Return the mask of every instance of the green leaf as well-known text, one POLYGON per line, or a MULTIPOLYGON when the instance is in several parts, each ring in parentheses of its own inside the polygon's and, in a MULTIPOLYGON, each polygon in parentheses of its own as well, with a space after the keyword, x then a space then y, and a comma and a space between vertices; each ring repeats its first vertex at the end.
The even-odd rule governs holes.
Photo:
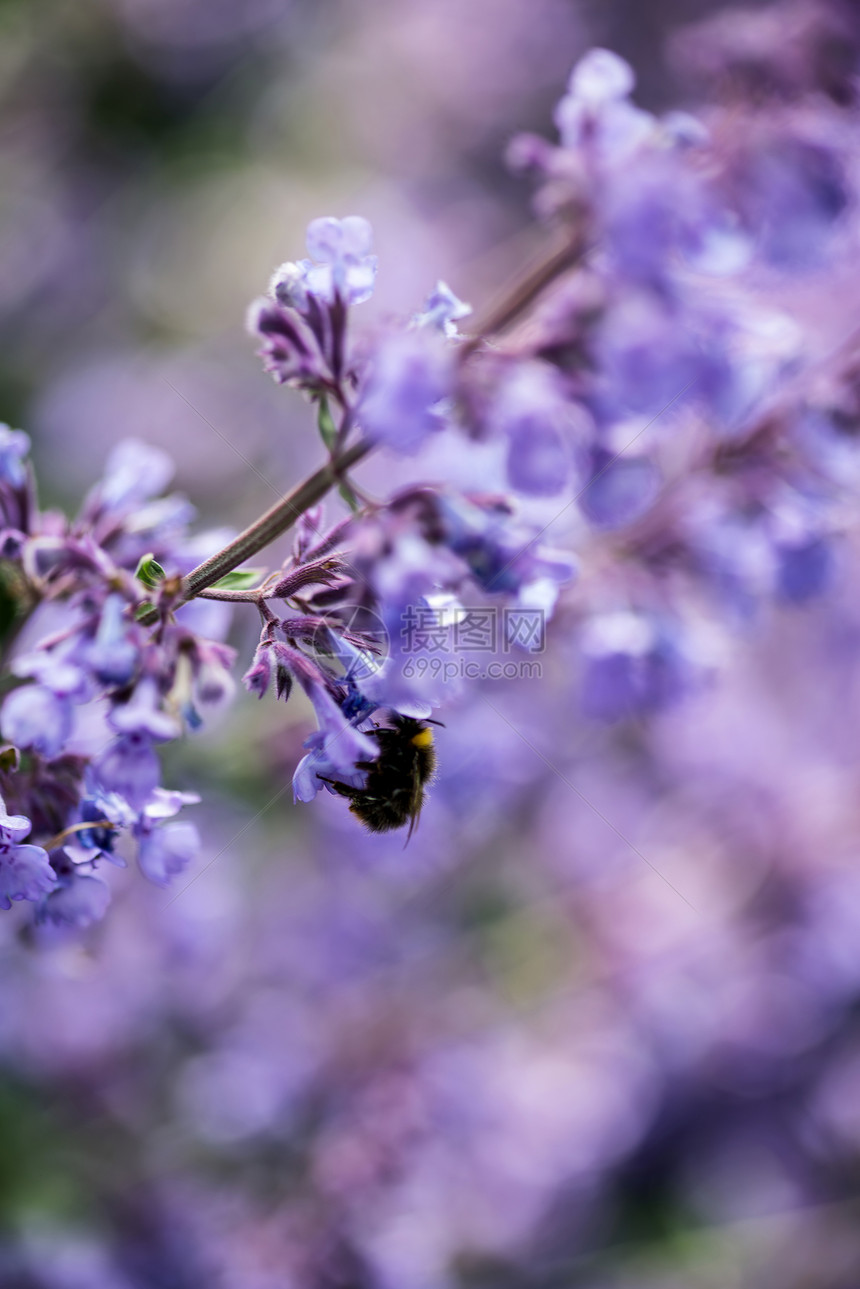
POLYGON ((148 553, 141 558, 135 571, 135 577, 150 589, 155 589, 165 576, 165 570, 155 559, 153 553, 148 553))
POLYGON ((258 568, 232 570, 213 585, 212 589, 225 590, 247 590, 255 586, 266 570, 258 568))
POLYGON ((357 514, 361 508, 361 504, 350 486, 347 482, 343 482, 339 487, 339 494, 349 507, 353 514, 357 514))
POLYGON ((330 412, 326 398, 321 395, 319 404, 318 419, 318 427, 323 443, 329 452, 333 451, 337 441, 338 431, 330 412))
POLYGON ((155 606, 150 602, 145 602, 137 606, 134 616, 137 621, 142 621, 153 611, 155 606))
POLYGON ((1 560, 0 565, 0 644, 7 650, 35 605, 34 593, 21 569, 11 561, 1 560))

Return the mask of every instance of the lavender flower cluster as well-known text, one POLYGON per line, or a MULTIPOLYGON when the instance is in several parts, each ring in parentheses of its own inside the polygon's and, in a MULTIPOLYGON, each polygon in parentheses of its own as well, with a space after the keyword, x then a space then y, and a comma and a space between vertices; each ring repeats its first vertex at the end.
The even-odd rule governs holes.
MULTIPOLYGON (((354 569, 386 623, 393 649, 384 667, 358 685, 366 699, 405 711, 444 697, 427 672, 411 686, 396 646, 408 608, 444 591, 461 608, 476 596, 505 595, 552 612, 575 567, 569 556, 537 546, 538 537, 566 514, 582 577, 563 600, 585 715, 611 721, 643 715, 668 704, 710 675, 724 636, 770 603, 803 604, 830 587, 848 498, 855 476, 852 349, 822 316, 800 317, 785 300, 792 283, 821 297, 850 266, 856 245, 856 174, 851 115, 842 97, 811 96, 806 85, 777 106, 748 97, 740 131, 737 105, 658 117, 635 106, 633 69, 610 50, 594 50, 578 63, 556 112, 560 143, 520 135, 508 150, 513 166, 537 176, 537 214, 553 225, 560 246, 483 336, 463 339, 455 325, 469 311, 442 282, 405 329, 384 333, 345 358, 345 307, 368 298, 376 269, 368 225, 360 219, 314 221, 308 235, 309 260, 283 265, 249 320, 273 377, 340 406, 344 417, 330 441, 341 447, 359 425, 366 441, 421 460, 433 437, 454 433, 495 453, 498 494, 454 495, 449 489, 409 489, 363 513, 352 530, 354 569), (517 512, 558 501, 537 532, 521 526, 517 512)), ((314 748, 321 774, 352 783, 347 744, 331 759, 325 734, 314 748)), ((337 701, 352 719, 355 700, 342 691, 337 701)))
POLYGON ((0 1283, 31 1289, 429 1289, 848 1287, 857 1283, 860 1156, 860 882, 857 869, 858 572, 857 153, 860 23, 848 2, 791 3, 725 15, 678 43, 697 88, 714 87, 715 107, 657 117, 636 106, 631 68, 604 49, 579 61, 557 112, 559 143, 517 138, 509 157, 533 176, 549 249, 477 323, 443 282, 403 325, 360 326, 376 272, 369 226, 357 217, 311 224, 307 260, 282 266, 250 317, 268 371, 311 403, 326 463, 241 534, 188 536, 189 504, 162 496, 170 465, 149 447, 120 446, 75 520, 38 509, 25 435, 7 430, 0 443, 2 708, 0 867, 5 897, 35 909, 35 928, 18 938, 15 916, 0 919, 0 1127, 10 1162, 1 1171, 0 1283), (330 785, 363 792, 377 720, 444 717, 431 800, 410 843, 361 830, 330 785), (229 699, 231 613, 251 695, 291 700, 289 716, 251 704, 211 739, 223 790, 207 800, 200 881, 167 899, 158 887, 188 866, 197 835, 175 816, 191 795, 160 787, 157 750, 229 699), (549 620, 542 678, 457 685, 413 652, 418 619, 428 660, 468 618, 495 606, 549 620), (304 810, 261 809, 253 819, 223 759, 277 802, 291 781, 304 810), (147 882, 129 883, 86 948, 69 934, 99 917, 135 848, 147 882), (291 528, 292 552, 276 570, 242 568, 291 528), (319 724, 299 752, 303 694, 319 724))
POLYGON ((308 259, 282 265, 248 317, 267 371, 311 400, 329 465, 242 535, 197 565, 183 498, 158 498, 171 472, 163 454, 136 444, 119 445, 75 521, 38 509, 25 435, 5 428, 0 449, 3 566, 13 622, 2 712, 3 760, 2 902, 33 901, 38 924, 83 926, 103 915, 109 891, 95 870, 102 862, 123 863, 115 841, 129 833, 145 876, 162 885, 188 865, 198 844, 195 828, 173 818, 194 796, 161 788, 157 748, 230 699, 232 650, 194 629, 202 600, 252 604, 260 614, 262 634, 244 684, 252 693, 287 698, 298 681, 319 721, 293 778, 296 799, 310 802, 322 788, 362 791, 380 746, 371 736, 377 718, 425 717, 452 694, 444 672, 405 666, 403 624, 418 606, 429 621, 495 601, 562 615, 584 715, 612 721, 648 713, 671 702, 709 672, 718 628, 749 617, 768 597, 798 604, 825 590, 832 576, 843 499, 857 473, 850 438, 856 424, 850 346, 834 345, 827 325, 807 326, 784 305, 786 284, 802 278, 820 292, 846 269, 856 245, 856 188, 850 113, 843 102, 790 93, 778 108, 745 102, 743 131, 736 130, 737 107, 657 117, 635 106, 633 71, 618 55, 598 48, 577 63, 556 113, 560 143, 522 135, 510 145, 511 163, 537 176, 537 215, 553 225, 558 247, 473 337, 457 329, 471 311, 442 281, 406 324, 353 338, 351 310, 371 297, 377 270, 370 225, 360 217, 314 219, 307 232, 308 259), (349 473, 372 450, 389 450, 423 467, 433 443, 488 453, 493 491, 416 480, 380 501, 368 498, 349 473), (295 525, 292 555, 266 577, 237 567, 295 525), (352 514, 325 528, 321 498, 336 484, 352 514), (544 533, 564 515, 579 559, 542 542, 544 533))
POLYGON ((580 265, 540 303, 531 329, 485 360, 484 384, 500 390, 495 417, 514 428, 508 465, 513 485, 547 492, 572 484, 586 527, 584 538, 603 585, 577 605, 583 666, 582 703, 589 714, 615 719, 659 708, 708 671, 710 652, 701 619, 720 631, 759 612, 768 601, 802 604, 826 589, 833 575, 838 533, 854 468, 850 419, 840 413, 852 381, 850 340, 786 305, 788 284, 813 283, 817 293, 847 269, 856 243, 856 168, 845 104, 801 95, 778 105, 756 97, 696 117, 672 111, 661 119, 634 106, 632 69, 610 51, 593 51, 575 68, 556 114, 560 145, 523 135, 510 145, 512 163, 537 175, 539 212, 568 226, 582 249, 580 265), (524 475, 517 426, 541 449, 546 473, 524 475), (574 430, 564 448, 559 441, 559 384, 574 430), (522 413, 505 391, 521 389, 525 370, 535 385, 522 413))
POLYGON ((0 905, 9 910, 12 901, 34 901, 36 925, 55 930, 86 927, 103 916, 110 899, 108 886, 96 872, 103 862, 126 865, 115 845, 124 834, 134 839, 139 867, 149 880, 162 886, 188 865, 200 846, 196 827, 174 817, 197 796, 162 788, 157 748, 230 699, 233 652, 225 643, 199 635, 197 606, 189 606, 151 632, 140 625, 140 611, 153 599, 170 601, 170 590, 211 545, 211 538, 191 538, 187 529, 194 510, 182 495, 159 496, 173 471, 165 453, 130 440, 112 451, 104 475, 73 520, 38 507, 27 436, 3 426, 0 441, 0 503, 7 614, 5 696, 0 716, 4 745, 0 783, 3 800, 0 905))

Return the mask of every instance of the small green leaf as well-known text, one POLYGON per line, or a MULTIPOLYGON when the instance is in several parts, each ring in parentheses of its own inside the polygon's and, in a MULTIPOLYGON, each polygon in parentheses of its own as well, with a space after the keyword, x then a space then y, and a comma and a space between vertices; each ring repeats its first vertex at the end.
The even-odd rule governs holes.
POLYGON ((135 572, 135 577, 150 589, 155 589, 165 576, 165 571, 151 552, 141 557, 135 572))
POLYGON ((338 431, 330 412, 326 398, 321 396, 319 405, 318 418, 318 427, 323 443, 329 452, 333 451, 337 441, 338 431))
POLYGON ((361 504, 350 486, 347 482, 343 482, 339 487, 339 494, 349 507, 353 514, 357 514, 361 508, 361 504))
POLYGON ((225 590, 247 590, 253 588, 266 571, 260 568, 233 569, 213 585, 212 589, 225 590))
POLYGON ((147 617, 154 608, 153 604, 149 602, 145 602, 137 606, 134 616, 137 621, 142 621, 147 617))

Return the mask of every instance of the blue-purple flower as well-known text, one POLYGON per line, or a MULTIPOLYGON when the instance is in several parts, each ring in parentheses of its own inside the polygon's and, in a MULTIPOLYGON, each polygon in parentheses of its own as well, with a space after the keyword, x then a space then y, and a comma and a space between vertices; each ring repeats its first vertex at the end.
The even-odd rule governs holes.
POLYGON ((472 307, 464 301, 460 300, 446 283, 440 280, 427 298, 422 311, 417 314, 414 320, 417 326, 434 328, 448 339, 455 338, 458 334, 457 322, 472 314, 472 307))
POLYGON ((584 626, 580 642, 583 660, 581 705, 584 714, 595 719, 610 722, 641 716, 660 710, 678 699, 705 673, 706 663, 693 652, 676 625, 665 618, 624 610, 594 616, 584 626))
POLYGON ((24 685, 6 697, 0 716, 3 737, 21 749, 32 749, 48 759, 58 756, 65 746, 72 732, 74 716, 71 702, 67 697, 59 696, 43 684, 24 685))
POLYGON ((114 793, 128 801, 134 809, 141 810, 147 803, 160 780, 160 765, 154 749, 152 736, 143 730, 135 730, 119 735, 93 764, 93 774, 98 785, 107 792, 114 793))
POLYGON ((329 779, 355 787, 364 787, 367 772, 358 768, 358 762, 374 760, 378 755, 378 745, 357 728, 355 722, 345 715, 343 709, 312 665, 296 656, 293 663, 296 676, 314 707, 319 727, 305 742, 306 754, 299 763, 293 777, 294 798, 298 801, 308 802, 326 785, 324 780, 329 779))
POLYGON ((581 510, 596 528, 613 529, 633 522, 647 512, 658 496, 662 484, 659 468, 646 456, 615 454, 599 447, 592 454, 592 471, 577 499, 581 510))
POLYGON ((116 445, 108 458, 103 478, 92 491, 85 504, 84 514, 107 513, 114 515, 127 513, 131 508, 159 495, 172 478, 175 468, 170 456, 160 448, 127 438, 116 445))
POLYGON ((594 432, 588 412, 565 397, 556 369, 545 363, 528 362, 514 365, 502 380, 490 414, 493 431, 507 437, 507 476, 514 491, 533 496, 554 496, 567 488, 575 458, 594 432))
POLYGON ((347 306, 362 303, 372 295, 377 269, 377 257, 371 253, 373 241, 372 228, 367 220, 358 216, 349 216, 341 220, 331 217, 324 217, 313 220, 308 227, 306 240, 310 259, 282 265, 273 276, 270 287, 271 292, 280 303, 301 312, 306 308, 308 295, 330 305, 338 295, 347 306))
POLYGON ((53 888, 56 882, 56 875, 50 864, 48 853, 40 846, 21 843, 31 833, 31 822, 27 817, 8 814, 4 803, 0 800, 0 908, 7 910, 11 908, 11 902, 20 900, 37 901, 53 888))
POLYGON ((655 127, 655 118, 628 101, 635 82, 632 67, 612 51, 594 48, 579 61, 571 73, 567 94, 557 106, 555 118, 565 148, 582 148, 592 153, 602 162, 616 163, 624 160, 651 135, 655 127))
POLYGON ((441 339, 425 329, 389 335, 380 342, 372 356, 357 410, 358 420, 368 438, 381 445, 407 454, 417 452, 428 436, 446 425, 453 380, 453 354, 441 339))
POLYGON ((114 593, 107 596, 104 603, 95 636, 82 650, 87 665, 100 683, 106 686, 121 686, 127 684, 134 676, 141 653, 140 632, 127 617, 128 603, 120 594, 114 593))
POLYGON ((16 490, 24 487, 27 476, 24 461, 30 450, 30 437, 21 431, 13 430, 5 423, 0 423, 0 483, 5 483, 16 490))
POLYGON ((138 860, 141 871, 148 880, 159 886, 167 886, 173 878, 184 872, 200 850, 200 837, 196 828, 191 822, 179 821, 165 824, 147 831, 139 839, 138 860))
POLYGON ((50 928, 55 931, 80 932, 99 922, 104 918, 111 901, 110 890, 102 879, 90 872, 85 873, 64 863, 62 869, 54 887, 40 905, 36 914, 37 925, 50 928))

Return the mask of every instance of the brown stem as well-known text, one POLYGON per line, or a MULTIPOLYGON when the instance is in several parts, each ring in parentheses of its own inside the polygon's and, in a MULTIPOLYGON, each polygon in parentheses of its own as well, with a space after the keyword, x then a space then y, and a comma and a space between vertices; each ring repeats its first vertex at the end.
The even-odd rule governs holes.
POLYGON ((372 445, 366 442, 360 442, 335 455, 330 462, 315 472, 274 505, 226 546, 194 569, 182 581, 181 597, 183 602, 192 598, 265 548, 290 529, 303 514, 325 496, 331 488, 340 482, 344 474, 368 454, 372 445))
MULTIPOLYGON (((231 592, 208 592, 212 585, 289 530, 302 515, 342 481, 346 473, 370 452, 373 445, 362 440, 349 448, 336 451, 329 462, 300 484, 221 550, 191 571, 182 581, 180 595, 172 607, 176 607, 206 592, 207 598, 240 601, 254 600, 254 593, 231 592)), ((488 310, 477 333, 465 341, 458 352, 464 359, 487 338, 507 328, 556 277, 581 259, 585 249, 585 239, 581 231, 566 234, 563 241, 517 279, 488 310)), ((140 618, 143 625, 151 625, 158 620, 158 610, 154 608, 140 618)), ((341 429, 352 424, 352 411, 347 407, 341 429)))
POLYGON ((487 338, 506 329, 528 308, 547 286, 566 270, 571 268, 581 260, 586 250, 586 240, 582 228, 567 231, 559 244, 530 266, 491 303, 476 330, 459 349, 460 357, 467 357, 487 338))
MULTIPOLYGON (((362 441, 337 454, 325 465, 298 485, 226 546, 192 570, 182 581, 179 596, 170 607, 175 608, 195 597, 286 533, 305 512, 319 501, 343 478, 344 474, 370 452, 372 444, 362 441)), ((159 611, 154 607, 139 619, 143 625, 151 625, 158 620, 159 611)))
POLYGON ((210 588, 199 591, 196 598, 201 598, 214 601, 233 603, 259 603, 262 597, 259 590, 242 590, 214 589, 210 588))

